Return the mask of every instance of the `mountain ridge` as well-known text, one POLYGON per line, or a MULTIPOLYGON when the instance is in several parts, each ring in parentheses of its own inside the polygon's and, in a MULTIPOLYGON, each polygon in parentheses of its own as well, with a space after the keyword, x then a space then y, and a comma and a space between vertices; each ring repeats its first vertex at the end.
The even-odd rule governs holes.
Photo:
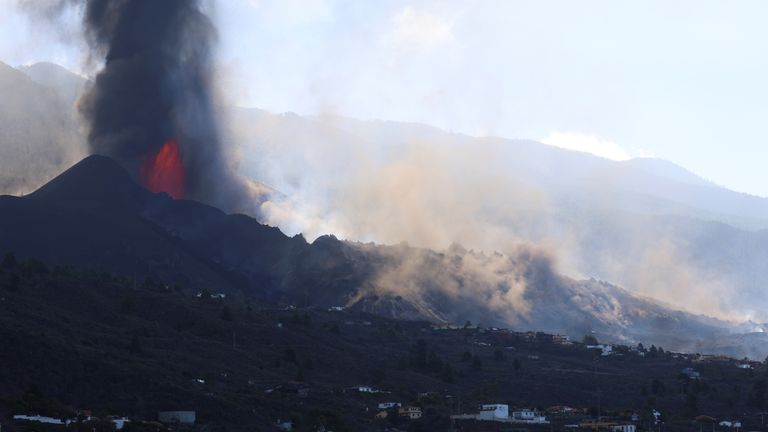
POLYGON ((245 215, 228 215, 212 207, 192 201, 175 200, 163 193, 153 194, 138 187, 123 169, 104 156, 90 156, 27 197, 0 197, 0 252, 11 251, 57 264, 81 264, 126 275, 145 276, 198 289, 212 289, 284 304, 326 307, 341 305, 358 310, 399 318, 460 323, 468 319, 492 325, 566 333, 574 337, 592 333, 608 340, 657 342, 673 349, 687 344, 693 346, 708 338, 720 338, 736 332, 734 325, 667 309, 605 282, 573 280, 556 274, 546 256, 533 249, 522 248, 513 256, 468 251, 458 247, 442 253, 403 245, 383 246, 345 242, 326 235, 308 244, 301 236, 289 237, 276 228, 266 226, 245 215), (126 200, 110 201, 110 187, 137 194, 126 200), (92 192, 81 188, 83 178, 92 182, 92 192), (669 332, 681 332, 687 336, 670 337, 669 332))

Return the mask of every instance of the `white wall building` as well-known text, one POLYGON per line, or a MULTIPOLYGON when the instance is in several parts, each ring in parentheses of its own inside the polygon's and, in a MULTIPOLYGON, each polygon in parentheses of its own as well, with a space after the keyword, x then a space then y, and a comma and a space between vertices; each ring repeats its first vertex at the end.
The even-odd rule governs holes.
POLYGON ((509 419, 509 409, 508 405, 504 404, 486 404, 481 406, 481 407, 478 419, 482 420, 486 420, 509 419))
POLYGON ((126 424, 130 422, 130 419, 129 419, 125 417, 119 417, 117 418, 112 418, 111 421, 115 426, 116 431, 117 430, 122 430, 125 426, 126 424))
POLYGON ((548 423, 545 416, 541 415, 533 410, 527 409, 520 409, 522 410, 512 412, 512 419, 519 422, 534 423, 548 423))
POLYGON ((57 418, 35 415, 14 415, 13 418, 15 420, 20 420, 36 422, 48 424, 64 425, 65 421, 57 418))
POLYGON ((405 407, 399 408, 398 412, 399 416, 403 417, 407 417, 412 420, 416 420, 422 417, 422 411, 420 407, 412 406, 405 407))

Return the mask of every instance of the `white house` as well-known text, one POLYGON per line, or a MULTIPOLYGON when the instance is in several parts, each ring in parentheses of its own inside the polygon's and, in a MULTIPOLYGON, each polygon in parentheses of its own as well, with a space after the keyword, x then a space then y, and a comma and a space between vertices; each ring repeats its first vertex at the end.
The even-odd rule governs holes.
POLYGON ((747 363, 741 363, 736 366, 740 369, 753 369, 752 365, 747 363))
POLYGON ((652 414, 654 418, 654 423, 656 424, 660 423, 662 415, 660 412, 654 409, 652 412, 652 414))
POLYGON ((129 419, 125 417, 119 417, 117 418, 112 418, 111 421, 115 426, 116 431, 117 430, 122 430, 125 426, 126 424, 130 422, 130 419, 129 419))
POLYGON ((591 349, 600 350, 602 356, 609 356, 613 354, 613 346, 609 345, 602 344, 599 344, 595 345, 587 345, 586 347, 587 349, 591 349))
POLYGON ((21 420, 49 424, 64 425, 66 422, 63 420, 51 417, 42 416, 36 415, 14 415, 13 418, 15 420, 21 420))
POLYGON ((383 394, 391 392, 381 390, 368 385, 357 385, 359 386, 350 387, 345 390, 348 392, 355 392, 373 394, 383 394))
POLYGON ((401 407, 398 412, 400 417, 407 417, 412 420, 418 419, 422 417, 422 411, 420 407, 412 406, 407 406, 405 407, 401 407))
POLYGON ((510 417, 509 407, 505 404, 486 404, 481 406, 479 414, 464 414, 452 415, 451 418, 460 420, 469 419, 510 423, 543 424, 548 424, 546 417, 530 409, 524 409, 512 412, 510 417))
POLYGON ((530 409, 520 409, 522 410, 512 412, 512 419, 519 422, 534 423, 548 423, 546 417, 530 409))
POLYGON ((610 428, 614 432, 636 432, 636 425, 632 424, 618 424, 620 425, 615 425, 610 428))
POLYGON ((509 419, 509 409, 508 405, 504 404, 486 404, 481 406, 479 414, 478 419, 482 420, 486 420, 509 419))

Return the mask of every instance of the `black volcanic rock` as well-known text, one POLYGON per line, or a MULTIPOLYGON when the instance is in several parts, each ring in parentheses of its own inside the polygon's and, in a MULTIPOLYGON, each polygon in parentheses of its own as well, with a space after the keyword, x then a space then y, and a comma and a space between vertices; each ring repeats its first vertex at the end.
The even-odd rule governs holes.
POLYGON ((166 194, 153 194, 138 186, 124 169, 109 158, 91 155, 27 197, 0 196, 0 254, 11 251, 22 257, 33 257, 52 264, 72 264, 140 279, 147 277, 186 288, 244 295, 272 302, 302 306, 342 306, 391 317, 460 323, 468 320, 494 326, 565 333, 577 338, 592 332, 604 340, 641 341, 673 348, 691 346, 705 338, 725 337, 736 328, 728 323, 680 312, 636 296, 613 285, 596 281, 578 281, 556 274, 546 256, 530 248, 511 256, 478 253, 455 247, 443 253, 401 245, 383 246, 346 242, 329 235, 308 244, 302 236, 288 237, 275 227, 266 226, 245 215, 225 213, 213 207, 193 201, 173 199, 166 194))
POLYGON ((101 211, 127 213, 135 213, 140 211, 148 199, 149 193, 134 182, 130 175, 116 162, 108 157, 97 155, 90 155, 28 196, 28 198, 54 205, 67 207, 84 211, 101 211))
POLYGON ((77 265, 139 278, 148 277, 199 288, 214 286, 226 290, 235 288, 228 274, 219 271, 206 257, 198 255, 176 237, 142 216, 145 206, 154 199, 163 199, 164 194, 153 195, 137 185, 126 171, 111 159, 101 156, 90 156, 66 171, 33 193, 23 198, 7 196, 0 197, 0 252, 13 251, 22 256, 34 257, 54 264, 77 265))

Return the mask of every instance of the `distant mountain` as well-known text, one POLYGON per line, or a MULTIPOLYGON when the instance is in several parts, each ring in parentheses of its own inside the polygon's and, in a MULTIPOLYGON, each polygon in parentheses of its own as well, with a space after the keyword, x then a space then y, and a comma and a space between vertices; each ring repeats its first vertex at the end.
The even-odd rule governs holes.
POLYGON ((109 158, 91 155, 27 197, 0 196, 0 255, 10 251, 57 265, 71 264, 138 278, 148 277, 193 289, 241 294, 280 304, 327 307, 339 305, 390 317, 461 323, 467 320, 491 325, 565 333, 577 338, 594 333, 603 339, 660 344, 671 350, 703 345, 709 339, 723 338, 739 330, 732 324, 673 310, 609 284, 593 280, 578 281, 556 274, 547 255, 533 248, 520 247, 514 255, 484 254, 455 246, 444 253, 406 246, 383 246, 346 242, 324 235, 309 245, 301 236, 289 237, 244 215, 227 215, 212 207, 192 201, 174 200, 165 194, 152 194, 135 184, 128 173, 109 158))
POLYGON ((62 66, 52 63, 44 62, 41 62, 26 66, 21 66, 17 68, 36 83, 53 91, 59 95, 64 103, 69 105, 74 106, 88 83, 87 79, 70 71, 62 66))
POLYGON ((298 231, 315 228, 305 220, 341 221, 326 228, 351 238, 374 239, 384 243, 415 242, 408 234, 423 227, 440 226, 444 231, 435 230, 438 240, 459 242, 468 247, 490 251, 502 249, 512 239, 555 245, 560 266, 570 275, 611 281, 637 294, 658 298, 687 310, 767 320, 768 300, 760 288, 768 283, 768 199, 730 191, 665 160, 639 159, 617 162, 532 141, 460 135, 417 124, 380 121, 364 121, 332 116, 309 117, 238 109, 229 112, 226 128, 243 147, 241 169, 291 196, 301 197, 300 210, 315 211, 307 219, 290 220, 291 212, 276 212, 272 223, 298 231), (380 211, 366 203, 366 196, 378 196, 380 211), (411 219, 391 219, 401 211, 411 219), (407 210, 394 200, 406 197, 407 210), (338 208, 353 199, 353 206, 338 208), (389 188, 402 188, 384 196, 389 188))
POLYGON ((0 92, 3 96, 0 101, 0 191, 7 193, 22 193, 29 192, 84 156, 84 139, 80 132, 76 112, 73 108, 72 82, 77 76, 56 66, 41 68, 35 66, 24 69, 40 79, 36 80, 21 71, 0 62, 0 92), (49 81, 50 85, 39 84, 52 70, 60 79, 49 81), (59 81, 67 84, 59 87, 59 81))
MULTIPOLYGON (((512 240, 548 245, 559 270, 573 278, 608 280, 636 295, 659 299, 676 309, 768 322, 768 298, 761 290, 768 281, 768 200, 724 189, 672 163, 656 159, 638 159, 616 162, 531 141, 467 136, 413 123, 356 120, 337 116, 301 116, 294 114, 274 114, 258 109, 227 108, 222 110, 222 129, 227 139, 240 144, 240 172, 278 190, 269 222, 290 233, 307 232, 309 237, 331 232, 346 238, 393 244, 403 241, 444 251, 452 241, 474 250, 504 250, 512 240), (397 220, 401 192, 385 182, 398 180, 401 172, 416 176, 406 197, 417 207, 397 220), (438 230, 437 245, 407 235, 424 227, 438 230), (414 224, 402 229, 402 221, 414 224), (453 221, 453 227, 440 226, 453 221)), ((73 105, 75 93, 87 85, 85 79, 53 64, 39 64, 16 69, 0 64, 0 170, 0 193, 29 193, 84 156, 85 144, 73 105)), ((234 273, 240 277, 289 284, 281 279, 297 253, 290 248, 283 258, 268 262, 259 271, 243 268, 234 273)), ((390 309, 392 313, 428 315, 426 307, 366 300, 360 304, 390 309)), ((237 259, 213 239, 200 234, 189 238, 202 250, 211 245, 221 248, 221 256, 209 263, 215 265, 237 259)), ((177 213, 154 201, 166 213, 157 213, 155 222, 173 232, 181 222, 169 218, 177 213)), ((194 223, 182 220, 185 232, 194 233, 194 223)), ((338 257, 361 252, 344 246, 338 257)), ((236 244, 245 243, 234 234, 230 240, 236 244)), ((241 244, 242 254, 253 246, 241 244)), ((327 298, 339 300, 336 290, 327 298)), ((247 224, 244 218, 226 218, 247 224)))
POLYGON ((650 175, 672 181, 698 186, 716 186, 711 181, 706 180, 682 167, 668 161, 656 158, 636 158, 619 162, 620 165, 630 166, 632 170, 638 169, 644 171, 650 175))

